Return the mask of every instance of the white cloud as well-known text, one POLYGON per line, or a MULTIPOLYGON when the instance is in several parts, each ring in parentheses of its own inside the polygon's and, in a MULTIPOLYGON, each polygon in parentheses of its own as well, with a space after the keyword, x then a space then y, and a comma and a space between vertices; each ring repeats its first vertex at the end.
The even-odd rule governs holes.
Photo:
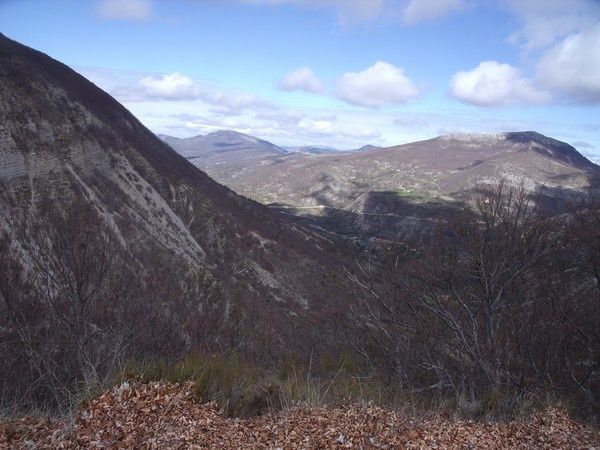
POLYGON ((389 105, 403 103, 419 95, 419 88, 407 77, 402 69, 383 61, 377 61, 374 65, 359 73, 346 73, 338 80, 337 93, 339 98, 351 104, 373 108, 377 108, 389 105))
POLYGON ((316 120, 305 118, 300 121, 298 125, 299 127, 313 132, 320 133, 327 133, 332 131, 333 122, 329 120, 316 120))
POLYGON ((200 94, 199 89, 191 78, 178 73, 172 73, 158 76, 150 76, 142 78, 138 83, 144 94, 151 98, 171 100, 184 100, 197 98, 200 94))
POLYGON ((589 160, 599 166, 600 166, 600 155, 596 154, 584 153, 584 156, 589 160))
POLYGON ((436 20, 444 17, 454 12, 464 9, 467 6, 463 0, 410 0, 404 10, 403 15, 404 23, 413 24, 421 22, 436 20))
POLYGON ((144 102, 159 101, 178 102, 201 101, 205 104, 210 106, 210 111, 215 114, 228 115, 234 115, 246 109, 268 107, 268 102, 251 93, 232 90, 226 90, 195 80, 188 76, 176 72, 168 74, 150 75, 131 72, 117 72, 104 69, 86 69, 85 74, 122 102, 144 102))
POLYGON ((152 15, 152 3, 148 0, 103 0, 100 5, 99 12, 100 16, 107 19, 117 19, 139 21, 145 21, 150 19, 152 15))
POLYGON ((205 93, 202 98, 205 102, 212 105, 211 112, 222 114, 238 114, 242 111, 249 109, 256 108, 270 107, 271 105, 266 101, 251 93, 214 90, 214 88, 205 93))
MULTIPOLYGON (((336 107, 333 115, 331 108, 302 105, 290 107, 245 91, 237 90, 181 75, 177 77, 129 71, 77 67, 79 72, 113 95, 154 132, 186 137, 223 129, 231 129, 265 139, 280 145, 326 145, 342 149, 358 148, 368 143, 379 145, 394 145, 452 132, 496 132, 532 129, 569 142, 584 140, 597 147, 599 125, 595 121, 583 126, 576 117, 565 117, 558 120, 520 119, 510 112, 495 109, 477 110, 426 108, 416 102, 407 105, 400 113, 392 109, 370 110, 336 107), (192 79, 194 87, 190 98, 183 98, 175 87, 190 86, 188 79, 192 79), (152 78, 152 96, 140 85, 140 80, 152 78)), ((597 150, 589 149, 588 154, 598 154, 597 150)))
POLYGON ((311 69, 304 67, 305 68, 300 68, 289 73, 279 82, 279 88, 286 91, 303 91, 313 93, 318 93, 323 91, 323 84, 314 74, 311 69))
POLYGON ((503 106, 515 104, 537 104, 546 102, 550 100, 549 94, 536 88, 527 78, 523 77, 518 69, 508 64, 504 64, 494 61, 483 61, 475 69, 468 71, 460 71, 453 76, 450 85, 450 92, 452 96, 464 102, 480 106, 503 106))
POLYGON ((544 85, 562 92, 575 101, 583 103, 600 103, 600 21, 595 27, 588 30, 570 35, 546 51, 541 57, 537 66, 538 77, 544 85))
POLYGON ((509 42, 518 45, 536 69, 536 84, 555 93, 555 98, 580 103, 600 103, 600 2, 596 0, 544 0, 505 0, 505 4, 516 16, 521 25, 509 38, 509 42))
POLYGON ((509 37, 509 41, 522 47, 526 52, 530 52, 542 49, 551 45, 571 34, 591 27, 598 23, 598 18, 600 14, 600 3, 595 0, 543 0, 505 0, 503 2, 511 12, 515 14, 520 23, 520 27, 509 37))

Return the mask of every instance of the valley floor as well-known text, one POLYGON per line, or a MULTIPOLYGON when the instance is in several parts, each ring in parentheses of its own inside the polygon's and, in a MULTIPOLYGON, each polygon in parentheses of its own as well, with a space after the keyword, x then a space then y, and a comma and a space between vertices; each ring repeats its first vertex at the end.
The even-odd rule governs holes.
POLYGON ((222 417, 214 403, 201 404, 194 401, 192 384, 130 384, 126 383, 98 397, 82 407, 75 420, 63 422, 28 418, 0 423, 0 448, 42 448, 46 449, 103 448, 185 448, 238 449, 259 448, 263 449, 394 448, 599 448, 600 434, 573 421, 557 410, 549 410, 523 421, 495 424, 455 420, 441 417, 415 420, 394 412, 370 406, 352 406, 337 409, 321 408, 295 408, 276 414, 247 419, 233 419, 222 417))

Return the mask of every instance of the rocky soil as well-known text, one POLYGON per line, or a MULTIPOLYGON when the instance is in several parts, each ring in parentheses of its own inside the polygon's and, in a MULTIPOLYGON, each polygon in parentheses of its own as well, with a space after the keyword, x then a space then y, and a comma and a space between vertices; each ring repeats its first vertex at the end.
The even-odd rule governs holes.
POLYGON ((269 449, 388 448, 427 448, 486 449, 490 448, 565 449, 581 448, 590 449, 600 447, 600 434, 575 422, 562 412, 552 409, 523 420, 496 424, 457 420, 441 417, 415 420, 398 413, 372 406, 352 406, 334 409, 324 408, 296 408, 275 414, 246 419, 234 419, 223 417, 212 403, 203 404, 194 401, 192 384, 149 384, 125 383, 96 398, 81 408, 74 420, 64 422, 31 418, 0 422, 0 448, 29 448, 52 449, 98 448, 241 449, 252 448, 269 449))

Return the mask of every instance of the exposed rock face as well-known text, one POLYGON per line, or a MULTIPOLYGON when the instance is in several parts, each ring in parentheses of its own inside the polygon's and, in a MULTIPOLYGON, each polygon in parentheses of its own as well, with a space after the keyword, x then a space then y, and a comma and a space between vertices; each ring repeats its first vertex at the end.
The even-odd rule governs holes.
POLYGON ((205 268, 218 280, 232 299, 241 298, 259 310, 263 307, 288 312, 319 308, 336 294, 341 296, 345 287, 333 278, 341 269, 341 261, 334 246, 313 233, 291 223, 255 202, 242 198, 210 178, 154 135, 114 99, 68 67, 43 54, 0 35, 0 227, 11 235, 15 247, 21 247, 22 254, 35 251, 35 244, 19 238, 13 224, 17 216, 26 218, 26 223, 35 223, 42 199, 66 211, 72 200, 82 199, 94 206, 116 242, 142 265, 147 255, 157 250, 181 256, 191 264, 205 268))

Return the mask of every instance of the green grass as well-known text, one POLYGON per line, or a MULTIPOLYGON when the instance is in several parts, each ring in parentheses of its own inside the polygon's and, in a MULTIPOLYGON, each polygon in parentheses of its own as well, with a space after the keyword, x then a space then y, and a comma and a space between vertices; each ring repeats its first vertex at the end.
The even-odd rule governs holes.
POLYGON ((340 352, 301 362, 288 359, 273 365, 278 368, 266 369, 244 359, 234 353, 230 353, 208 356, 194 355, 174 364, 156 363, 129 363, 116 379, 115 384, 127 380, 138 380, 144 382, 193 382, 195 399, 200 402, 216 402, 227 417, 248 417, 278 411, 297 406, 317 407, 324 406, 336 407, 351 404, 371 404, 404 411, 412 416, 428 415, 433 412, 442 412, 465 418, 507 420, 544 408, 543 395, 527 395, 517 396, 508 392, 495 391, 486 393, 479 398, 468 401, 455 395, 433 391, 417 392, 383 380, 372 373, 366 372, 351 354, 340 352))
POLYGON ((405 199, 422 201, 426 200, 430 198, 429 194, 425 192, 409 190, 397 190, 399 191, 395 191, 396 196, 405 199))
POLYGON ((118 384, 128 378, 148 382, 164 381, 175 383, 190 381, 194 383, 194 394, 198 401, 204 402, 215 401, 220 407, 225 415, 232 417, 247 417, 300 405, 307 406, 339 405, 349 403, 373 403, 382 404, 389 394, 383 384, 368 376, 360 377, 354 375, 352 366, 344 361, 325 358, 307 366, 290 362, 283 362, 278 370, 265 370, 245 362, 234 353, 224 355, 204 356, 191 356, 177 363, 169 365, 164 363, 129 363, 117 378, 118 384), (318 376, 312 372, 319 372, 318 376))

